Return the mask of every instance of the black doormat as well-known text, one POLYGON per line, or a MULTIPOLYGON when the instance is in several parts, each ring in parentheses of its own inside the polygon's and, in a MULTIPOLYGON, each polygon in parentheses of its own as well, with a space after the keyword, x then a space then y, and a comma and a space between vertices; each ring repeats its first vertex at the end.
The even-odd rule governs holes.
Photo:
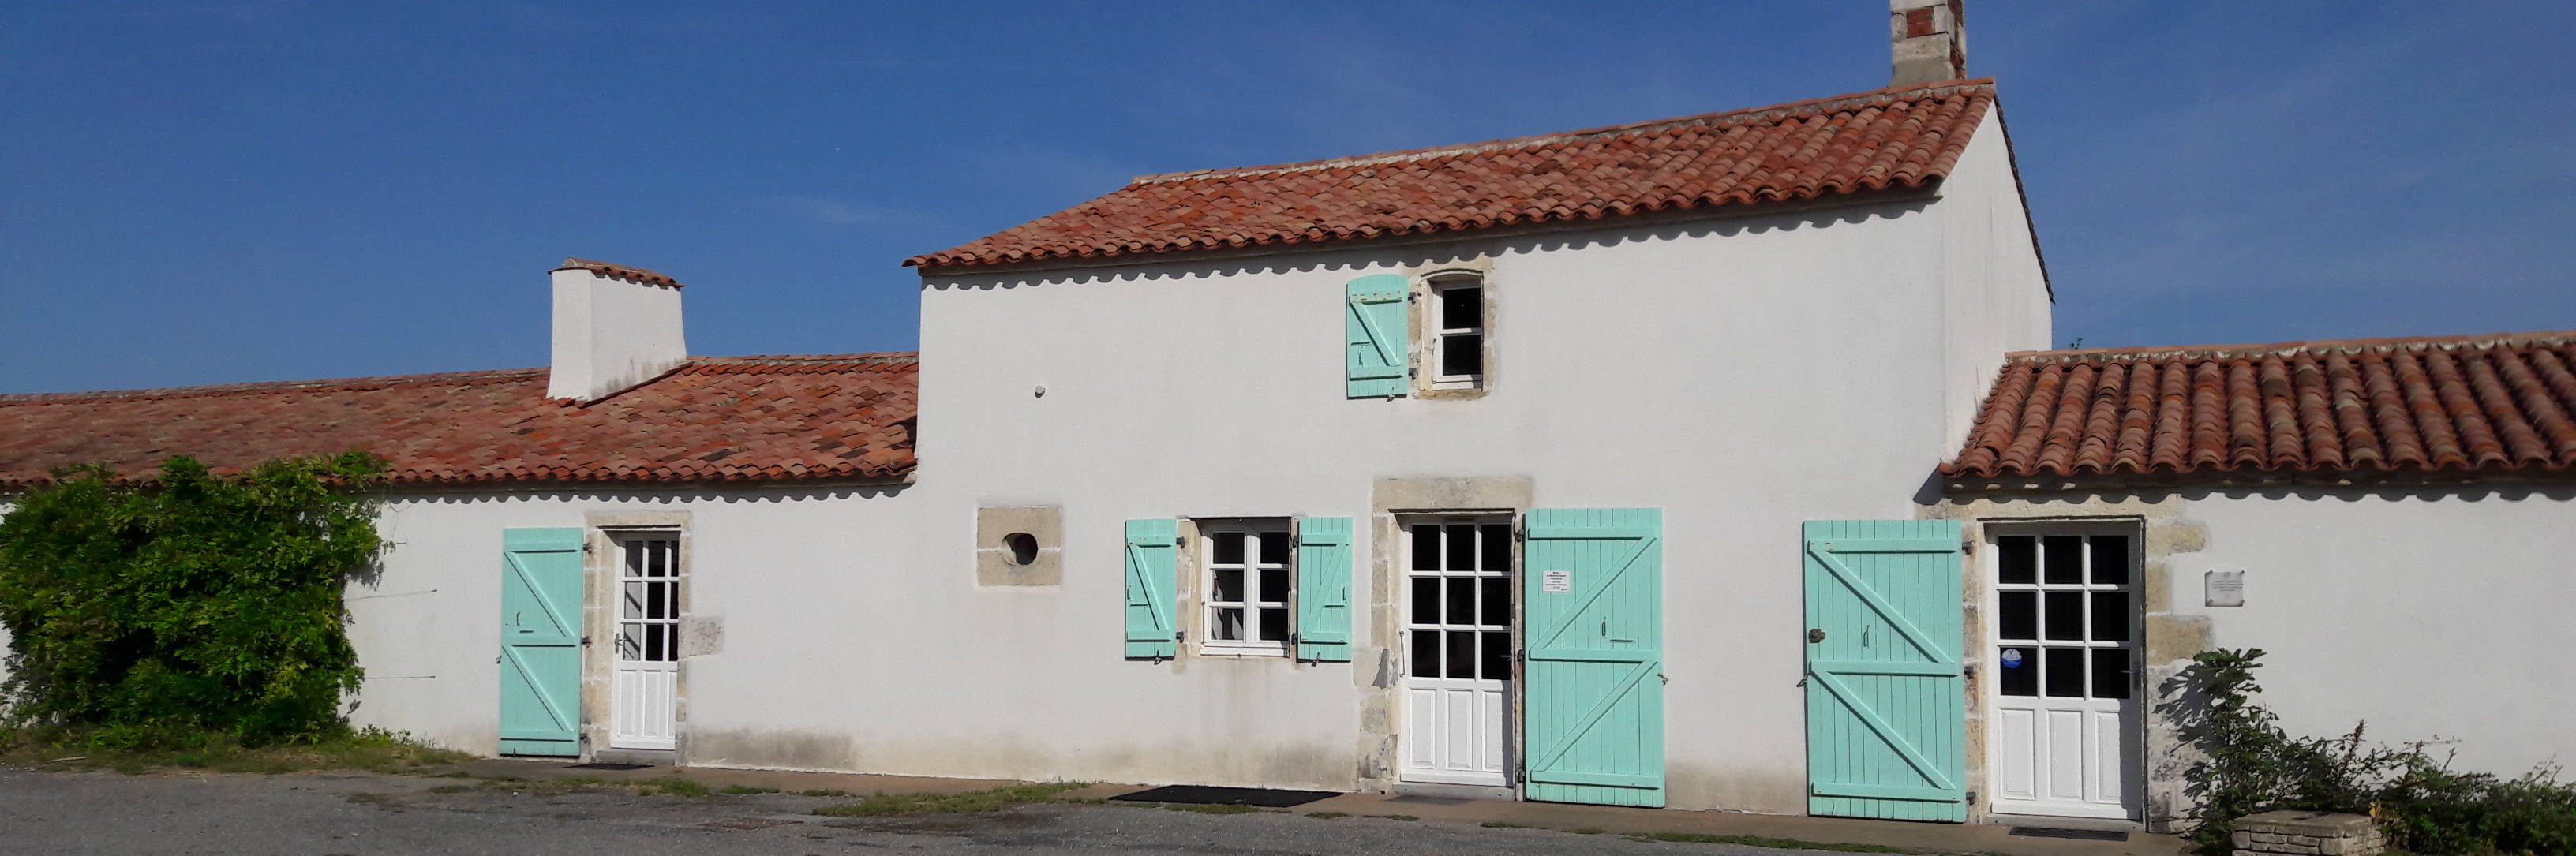
POLYGON ((653 765, 622 763, 595 762, 580 764, 568 765, 567 769, 580 769, 620 771, 646 769, 653 765))
POLYGON ((2008 834, 2012 836, 2124 842, 2128 840, 2130 834, 2125 831, 2036 827, 2013 827, 2008 834))
POLYGON ((1275 808, 1292 807, 1339 795, 1337 792, 1177 785, 1161 787, 1110 797, 1111 800, 1145 802, 1226 805, 1246 805, 1275 808))

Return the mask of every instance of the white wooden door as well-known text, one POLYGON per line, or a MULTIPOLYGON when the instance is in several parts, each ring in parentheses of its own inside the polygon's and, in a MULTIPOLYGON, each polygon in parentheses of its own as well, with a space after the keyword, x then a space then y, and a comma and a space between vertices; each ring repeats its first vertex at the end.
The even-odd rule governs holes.
POLYGON ((614 671, 612 676, 610 745, 615 748, 671 750, 675 748, 679 635, 678 602, 680 579, 678 542, 673 534, 621 539, 617 592, 619 598, 614 671))
POLYGON ((1454 519, 1417 521, 1407 527, 1406 618, 1405 724, 1400 736, 1406 781, 1508 787, 1512 763, 1514 706, 1512 687, 1515 609, 1511 525, 1504 519, 1454 519))
POLYGON ((2042 530, 2009 530, 1994 539, 1987 657, 1994 813, 2137 819, 2143 762, 2135 540, 2127 529, 2067 527, 2042 530))

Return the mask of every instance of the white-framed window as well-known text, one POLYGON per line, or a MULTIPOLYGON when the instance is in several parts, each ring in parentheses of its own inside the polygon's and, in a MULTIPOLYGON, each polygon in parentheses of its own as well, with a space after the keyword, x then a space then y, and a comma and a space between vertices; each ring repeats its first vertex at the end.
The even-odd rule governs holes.
POLYGON ((1200 650, 1211 653, 1286 656, 1292 631, 1293 543, 1287 519, 1199 520, 1204 639, 1200 650))
POLYGON ((639 533, 622 535, 616 541, 621 553, 618 564, 618 589, 620 601, 617 613, 616 657, 623 664, 666 664, 678 662, 679 541, 677 533, 639 533))
POLYGON ((1429 353, 1431 389, 1477 389, 1484 383, 1486 331, 1485 292, 1483 279, 1470 275, 1435 276, 1426 283, 1430 302, 1426 331, 1431 339, 1429 353))

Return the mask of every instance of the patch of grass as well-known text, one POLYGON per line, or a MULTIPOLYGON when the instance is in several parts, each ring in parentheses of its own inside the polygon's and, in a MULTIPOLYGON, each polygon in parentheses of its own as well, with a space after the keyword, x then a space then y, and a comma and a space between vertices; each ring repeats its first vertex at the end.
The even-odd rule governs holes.
POLYGON ((1583 827, 1565 830, 1565 831, 1573 834, 1590 835, 1604 834, 1608 830, 1595 827, 1583 827))
POLYGON ((344 801, 355 804, 393 804, 395 795, 389 793, 375 792, 358 792, 344 795, 344 801))
POLYGON ((799 796, 814 797, 844 797, 851 796, 850 792, 838 789, 808 789, 796 792, 799 796))
POLYGON ((1514 823, 1498 821, 1487 821, 1479 825, 1486 828, 1502 828, 1515 829, 1532 828, 1525 825, 1514 823))
POLYGON ((1027 803, 1052 801, 1060 794, 1085 787, 1087 783, 1061 782, 1010 786, 956 794, 916 793, 884 793, 872 795, 856 803, 822 807, 815 810, 818 815, 845 817, 879 817, 992 812, 1027 803))
POLYGON ((690 797, 703 797, 709 795, 710 791, 705 785, 689 779, 674 777, 654 782, 647 786, 646 792, 664 795, 690 797))
POLYGON ((361 770, 373 772, 406 773, 452 764, 470 757, 395 733, 375 729, 306 741, 247 747, 229 735, 208 732, 169 736, 154 746, 133 746, 101 739, 99 730, 62 725, 0 730, 0 764, 35 767, 107 768, 134 774, 157 768, 203 769, 220 772, 276 774, 317 770, 361 770))
POLYGON ((439 794, 450 794, 470 792, 477 789, 475 785, 454 784, 437 786, 429 789, 428 793, 439 794))
POLYGON ((723 787, 719 792, 730 795, 767 794, 781 793, 779 789, 772 788, 736 785, 723 787))
POLYGON ((1194 804, 1168 803, 1161 806, 1165 810, 1220 815, 1251 813, 1261 811, 1258 807, 1241 804, 1194 804))
POLYGON ((1386 814, 1382 815, 1368 815, 1368 817, 1408 822, 1414 822, 1420 819, 1416 816, 1401 814, 1386 814))
POLYGON ((1687 843, 1729 844, 1776 849, 1795 849, 1863 853, 1913 853, 1918 851, 1884 845, 1828 842, 1822 842, 1754 835, 1687 833, 1671 832, 1650 832, 1646 833, 1625 833, 1621 836, 1630 840, 1687 843))
POLYGON ((1315 811, 1306 813, 1306 817, 1322 819, 1334 819, 1348 816, 1347 813, 1335 811, 1315 811))

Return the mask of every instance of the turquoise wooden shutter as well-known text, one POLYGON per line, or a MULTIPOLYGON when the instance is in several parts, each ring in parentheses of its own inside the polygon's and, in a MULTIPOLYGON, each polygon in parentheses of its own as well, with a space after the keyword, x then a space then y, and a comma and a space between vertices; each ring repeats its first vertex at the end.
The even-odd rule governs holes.
POLYGON ((1351 587, 1353 552, 1353 519, 1346 517, 1306 518, 1299 521, 1296 581, 1297 626, 1295 631, 1297 657, 1303 660, 1348 662, 1351 658, 1351 587))
POLYGON ((1526 514, 1522 588, 1526 654, 1523 666, 1525 795, 1533 800, 1659 807, 1665 803, 1663 736, 1664 722, 1660 624, 1661 516, 1659 509, 1599 509, 1595 510, 1532 510, 1526 514))
POLYGON ((1347 284, 1345 309, 1347 398, 1405 397, 1409 388, 1409 357, 1408 278, 1398 274, 1376 274, 1353 279, 1347 284))
POLYGON ((1124 542, 1126 658, 1174 658, 1177 653, 1176 619, 1174 611, 1177 564, 1177 521, 1170 519, 1142 519, 1126 521, 1124 542))
POLYGON ((1805 524, 1804 587, 1809 642, 1806 646, 1810 814, 1960 822, 1966 820, 1965 767, 1965 684, 1962 668, 1962 531, 1957 521, 1815 521, 1805 524))
POLYGON ((575 756, 579 754, 580 627, 583 593, 583 530, 576 528, 524 528, 503 530, 499 753, 514 755, 575 756))

